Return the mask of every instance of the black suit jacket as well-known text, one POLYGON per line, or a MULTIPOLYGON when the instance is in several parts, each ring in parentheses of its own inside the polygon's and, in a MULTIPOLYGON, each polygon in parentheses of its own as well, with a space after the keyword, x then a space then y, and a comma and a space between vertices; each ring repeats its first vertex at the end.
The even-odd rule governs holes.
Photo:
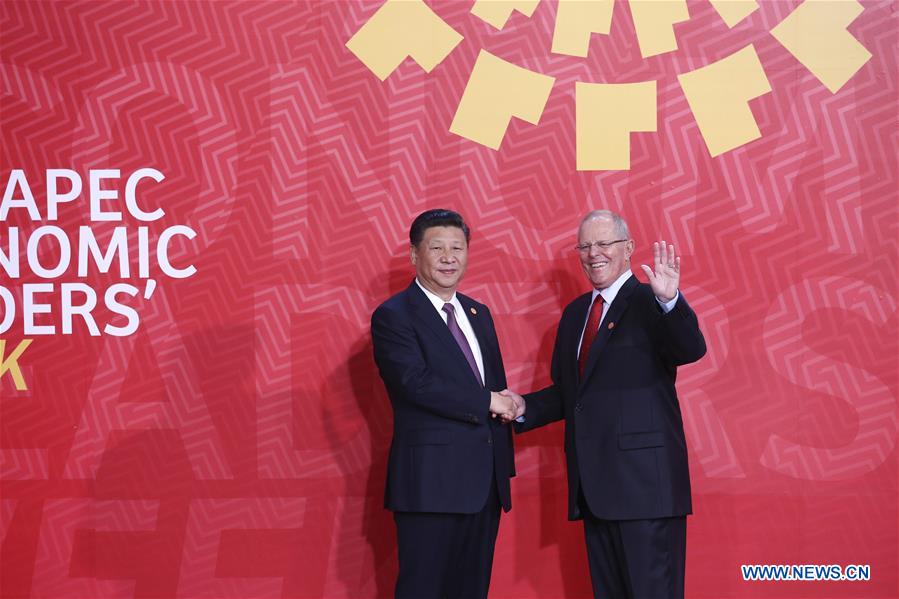
POLYGON ((551 367, 552 386, 525 396, 527 407, 525 422, 517 428, 522 432, 564 418, 569 492, 569 519, 581 519, 578 497, 581 490, 590 510, 596 517, 612 520, 645 519, 686 515, 692 511, 687 451, 681 414, 675 388, 676 366, 698 360, 707 350, 695 315, 681 293, 671 312, 664 314, 649 286, 630 276, 612 302, 589 352, 583 380, 578 375, 577 351, 591 301, 591 293, 580 296, 566 307, 558 326, 551 367))
POLYGON ((393 408, 394 428, 388 463, 385 508, 396 511, 459 513, 476 513, 485 507, 494 475, 502 505, 507 512, 511 507, 509 478, 515 475, 511 428, 489 417, 490 392, 507 388, 504 369, 493 321, 487 307, 461 294, 457 296, 477 337, 483 359, 485 387, 481 386, 446 324, 414 280, 407 289, 389 299, 376 309, 371 320, 374 356, 393 408))

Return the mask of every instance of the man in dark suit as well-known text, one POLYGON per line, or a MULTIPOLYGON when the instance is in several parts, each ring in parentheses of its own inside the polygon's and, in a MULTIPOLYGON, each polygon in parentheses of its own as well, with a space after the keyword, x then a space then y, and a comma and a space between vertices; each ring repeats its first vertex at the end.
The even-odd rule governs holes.
POLYGON ((623 218, 606 210, 590 212, 580 223, 576 253, 594 290, 575 299, 565 308, 558 326, 551 367, 552 386, 525 396, 527 412, 516 428, 523 432, 564 418, 569 494, 569 520, 583 519, 594 596, 640 598, 683 597, 686 544, 686 515, 692 512, 686 441, 675 387, 676 367, 700 359, 707 349, 695 315, 678 289, 681 260, 665 241, 653 244, 654 268, 643 267, 650 284, 640 283, 631 273, 630 259, 635 247, 623 218))
POLYGON ((384 302, 372 314, 371 327, 375 359, 390 399, 395 421, 388 463, 385 507, 393 511, 397 530, 399 569, 395 595, 414 599, 486 597, 501 510, 511 509, 509 478, 515 474, 510 427, 495 415, 504 415, 506 421, 517 414, 514 400, 497 392, 506 388, 504 369, 492 318, 487 307, 455 291, 467 267, 469 229, 459 214, 446 210, 430 210, 418 216, 410 228, 410 255, 417 275, 408 288, 384 302))

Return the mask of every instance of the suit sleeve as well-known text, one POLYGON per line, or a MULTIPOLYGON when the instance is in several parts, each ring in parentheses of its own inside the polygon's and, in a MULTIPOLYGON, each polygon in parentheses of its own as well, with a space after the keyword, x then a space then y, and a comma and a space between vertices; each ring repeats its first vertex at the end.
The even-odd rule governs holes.
POLYGON ((564 404, 561 389, 561 376, 562 368, 560 362, 561 353, 560 349, 561 321, 560 323, 555 340, 551 365, 551 377, 553 384, 543 389, 524 395, 526 410, 523 422, 514 424, 516 432, 524 432, 564 419, 564 404))
POLYGON ((375 361, 393 399, 399 398, 442 417, 473 423, 478 423, 489 417, 490 391, 462 385, 446 376, 426 363, 418 338, 408 318, 399 312, 381 306, 372 315, 371 328, 375 361))
MULTIPOLYGON (((496 333, 496 329, 490 311, 486 306, 482 306, 485 316, 489 321, 489 326, 487 329, 490 335, 489 342, 491 346, 491 353, 495 358, 494 366, 496 378, 494 382, 499 386, 492 390, 500 391, 508 387, 505 373, 505 369, 498 337, 496 333)), ((485 363, 485 370, 487 366, 485 363)))
POLYGON ((677 366, 694 362, 704 356, 706 352, 706 346, 704 338, 699 328, 697 316, 685 300, 684 295, 680 293, 676 303, 670 312, 662 315, 658 322, 656 333, 657 340, 667 361, 672 365, 677 366))

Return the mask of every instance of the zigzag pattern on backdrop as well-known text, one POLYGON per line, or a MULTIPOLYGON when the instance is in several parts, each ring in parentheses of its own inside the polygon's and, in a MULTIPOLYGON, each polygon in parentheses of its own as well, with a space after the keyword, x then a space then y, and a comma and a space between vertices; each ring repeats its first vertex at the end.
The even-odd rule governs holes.
POLYGON ((704 383, 714 378, 726 362, 733 339, 730 334, 730 324, 725 307, 716 302, 713 295, 703 293, 702 289, 686 285, 682 292, 691 299, 691 306, 698 315, 701 327, 709 349, 704 359, 693 368, 685 369, 684 376, 679 377, 679 384, 689 390, 679 396, 684 417, 685 432, 692 441, 693 461, 698 464, 708 478, 744 478, 746 474, 740 464, 718 411, 708 394, 703 391, 704 383))
POLYGON ((43 515, 46 523, 40 535, 35 566, 36 571, 43 574, 35 579, 32 593, 38 596, 116 596, 133 594, 134 581, 113 581, 96 578, 75 577, 70 575, 70 568, 73 561, 75 538, 80 531, 129 531, 152 530, 156 527, 156 504, 151 501, 97 501, 87 498, 50 499, 44 506, 43 515))
MULTIPOLYGON (((882 465, 896 445, 896 397, 884 383, 865 369, 856 368, 810 350, 802 343, 801 324, 796 317, 805 310, 799 306, 815 305, 821 309, 832 307, 855 311, 877 326, 883 326, 896 310, 895 298, 858 280, 839 277, 815 277, 785 289, 777 298, 764 322, 763 335, 772 367, 791 382, 801 387, 844 399, 854 407, 858 418, 857 432, 849 443, 833 448, 821 448, 794 443, 780 435, 772 435, 761 458, 762 463, 768 467, 794 477, 815 480, 855 478, 882 465)), ((824 414, 817 421, 816 434, 837 439, 843 423, 824 414)))
MULTIPOLYGON (((156 363, 162 374, 163 392, 167 401, 129 402, 117 393, 122 385, 136 341, 135 337, 107 338, 79 425, 66 463, 65 478, 95 478, 105 444, 114 429, 145 429, 170 428, 179 430, 186 450, 192 458, 194 475, 199 479, 230 478, 230 472, 221 449, 218 436, 199 388, 199 381, 192 370, 183 339, 177 331, 177 324, 163 291, 142 312, 142 324, 156 354, 156 363)), ((141 465, 134 462, 133 467, 139 471, 141 465)))
POLYGON ((306 500, 299 498, 246 497, 242 498, 196 500, 192 502, 184 543, 184 559, 181 564, 181 576, 184 581, 179 590, 187 596, 243 597, 277 597, 283 594, 283 578, 286 572, 265 577, 221 577, 216 575, 216 565, 226 548, 226 535, 233 531, 245 529, 252 532, 276 530, 283 531, 300 531, 305 524, 306 500), (234 525, 238 522, 242 523, 239 528, 234 525))
POLYGON ((341 472, 357 472, 371 461, 369 440, 365 434, 351 433, 359 423, 353 419, 349 403, 335 402, 334 397, 351 397, 353 381, 344 373, 330 371, 344 361, 353 347, 337 351, 332 337, 321 337, 323 328, 351 331, 368 320, 368 312, 362 310, 367 300, 352 290, 318 285, 265 288, 255 302, 258 334, 257 343, 266 349, 257 365, 256 387, 258 400, 257 419, 259 439, 259 468, 261 477, 284 479, 329 476, 340 476, 341 472), (328 376, 313 380, 318 384, 325 384, 325 389, 307 390, 301 386, 312 382, 296 376, 311 371, 329 372, 328 376), (323 420, 318 407, 325 411, 330 428, 317 443, 307 441, 323 420), (308 448, 297 451, 295 438, 299 432, 308 448), (317 321, 324 324, 305 330, 304 324, 317 321), (298 337, 293 336, 294 322, 301 326, 298 337), (300 343, 302 354, 297 351, 295 343, 300 343), (349 430, 344 428, 347 421, 353 425, 349 430), (301 419, 311 419, 305 426, 301 419), (316 318, 331 314, 332 318, 316 318))
MULTIPOLYGON (((868 1, 848 30, 873 56, 837 93, 832 93, 768 33, 803 1, 758 2, 758 9, 730 28, 708 0, 688 1, 689 20, 673 25, 678 50, 643 59, 626 2, 615 2, 610 35, 592 35, 587 58, 550 53, 557 2, 540 1, 530 17, 514 11, 500 30, 471 15, 472 2, 425 0, 430 8, 465 39, 430 74, 406 60, 382 83, 344 46, 382 4, 381 0, 342 2, 1 3, 0 24, 0 185, 14 168, 24 168, 42 212, 46 168, 98 169, 152 166, 167 175, 163 183, 141 183, 140 201, 166 209, 165 219, 150 225, 152 240, 167 226, 187 223, 199 235, 172 243, 172 262, 198 268, 188 280, 159 278, 152 299, 133 299, 142 323, 134 337, 90 337, 76 318, 74 335, 37 336, 22 361, 28 392, 0 385, 0 587, 12 596, 298 596, 365 597, 390 595, 396 569, 393 524, 381 505, 392 414, 371 355, 368 319, 376 305, 411 282, 407 227, 417 213, 438 205, 460 210, 472 226, 471 263, 461 290, 491 306, 512 389, 527 391, 546 385, 555 327, 562 306, 587 289, 572 247, 579 218, 588 208, 611 207, 627 216, 637 243, 634 266, 649 262, 652 240, 667 239, 683 254, 685 295, 698 314, 709 345, 708 357, 679 371, 678 385, 693 471, 692 564, 687 583, 693 597, 740 596, 747 588, 722 575, 746 560, 736 546, 808 556, 821 546, 839 547, 845 564, 864 556, 878 573, 865 590, 886 596, 895 586, 895 451, 897 254, 897 16, 890 1, 868 1), (722 59, 752 43, 773 90, 749 103, 762 138, 712 159, 676 76, 722 59), (630 171, 576 172, 574 83, 657 82, 658 132, 632 134, 630 171), (448 132, 480 48, 506 61, 556 78, 538 125, 513 119, 497 152, 448 132), (143 550, 140 568, 127 557, 143 550)), ((578 569, 582 540, 563 518, 565 471, 560 429, 552 427, 518 438, 514 507, 500 533, 492 592, 498 596, 587 596, 590 584, 578 569)), ((61 206, 58 222, 32 223, 16 210, 5 224, 28 233, 41 224, 56 224, 71 233, 90 222, 85 201, 61 206)), ((25 270, 18 280, 2 282, 21 303, 21 285, 44 282, 25 270)), ((92 270, 83 281, 101 292, 118 277, 92 270)), ((92 224, 102 244, 117 223, 92 224)), ((93 311, 98 323, 113 321, 103 302, 93 311)), ((39 253, 50 264, 59 254, 48 242, 39 253)), ((38 322, 61 326, 57 307, 38 322)), ((23 337, 19 315, 7 339, 23 337)), ((784 588, 758 588, 774 597, 784 588)), ((821 586, 835 595, 854 591, 821 586)))
MULTIPOLYGON (((49 478, 49 471, 47 449, 38 449, 15 448, 0 450, 0 477, 4 480, 44 480, 49 478)), ((13 427, 15 422, 11 423, 13 427)))

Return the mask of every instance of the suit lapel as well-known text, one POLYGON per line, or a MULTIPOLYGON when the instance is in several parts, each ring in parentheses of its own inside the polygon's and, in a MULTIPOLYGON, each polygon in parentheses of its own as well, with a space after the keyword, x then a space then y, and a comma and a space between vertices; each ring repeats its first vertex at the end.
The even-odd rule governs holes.
POLYGON ((597 335, 590 348, 583 378, 580 382, 581 386, 588 379, 599 360, 601 354, 614 332, 619 320, 628 307, 630 296, 637 287, 639 281, 632 275, 619 290, 600 325, 597 335))
MULTIPOLYGON (((443 345, 448 356, 454 356, 458 366, 471 375, 473 381, 476 381, 466 358, 458 344, 444 321, 428 298, 414 280, 408 289, 409 304, 417 320, 426 326, 443 345)), ((476 335, 481 339, 480 333, 476 328, 476 335)), ((479 343, 482 348, 482 356, 484 343, 479 343)))
POLYGON ((445 323, 428 298, 413 280, 408 290, 409 303, 416 318, 430 330, 439 341, 445 345, 448 352, 457 353, 465 360, 459 347, 445 323))

